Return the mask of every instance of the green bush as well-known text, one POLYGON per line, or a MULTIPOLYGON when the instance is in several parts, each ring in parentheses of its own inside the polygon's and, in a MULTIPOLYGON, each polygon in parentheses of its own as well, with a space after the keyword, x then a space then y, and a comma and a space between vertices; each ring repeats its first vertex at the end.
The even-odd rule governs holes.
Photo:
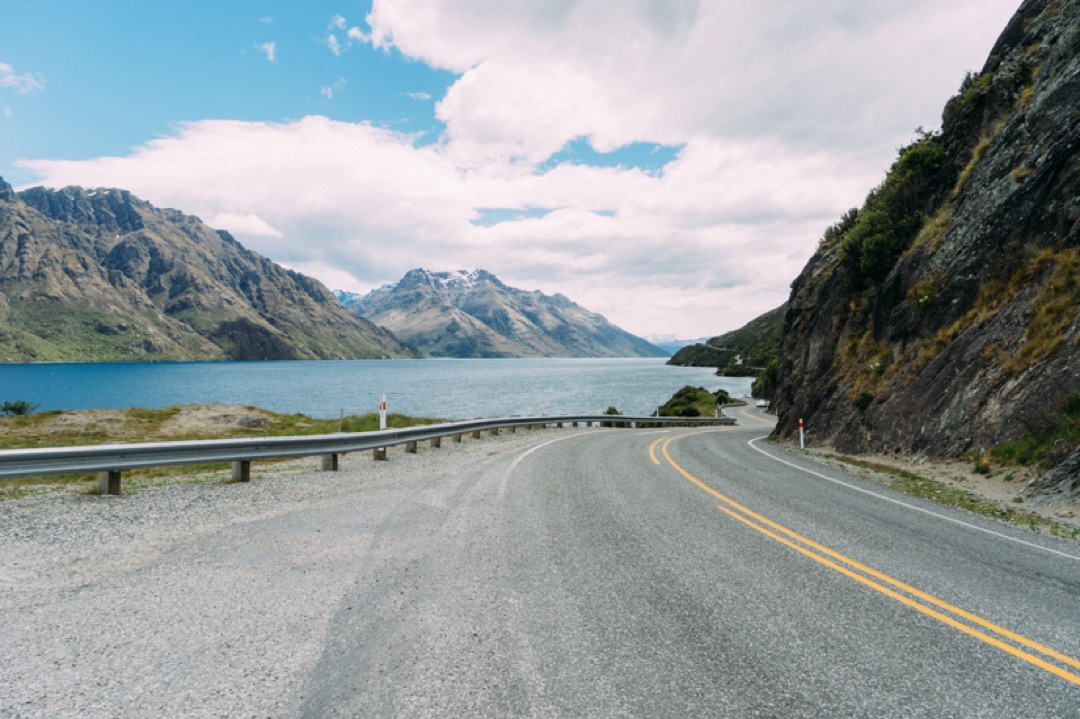
POLYGON ((854 406, 861 411, 865 411, 875 399, 874 395, 866 391, 861 391, 853 401, 854 406))
POLYGON ((856 212, 849 211, 839 224, 826 230, 824 241, 830 243, 840 240, 841 256, 851 286, 859 290, 879 285, 914 240, 925 219, 926 194, 940 174, 945 158, 945 150, 938 136, 922 132, 920 139, 900 151, 899 157, 890 170, 884 182, 869 194, 863 208, 856 212))
POLYGON ((15 401, 4 401, 0 409, 0 414, 7 416, 19 416, 32 414, 40 405, 24 400, 17 400, 15 401))
POLYGON ((715 414, 719 396, 701 387, 686 386, 676 392, 668 402, 658 408, 658 416, 675 416, 688 417, 711 416, 715 414))

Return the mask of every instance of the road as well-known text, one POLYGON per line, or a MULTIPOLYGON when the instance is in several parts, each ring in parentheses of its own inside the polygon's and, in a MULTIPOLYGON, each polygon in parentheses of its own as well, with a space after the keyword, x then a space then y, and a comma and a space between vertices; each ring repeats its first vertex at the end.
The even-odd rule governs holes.
MULTIPOLYGON (((1080 707, 1080 547, 898 495, 757 439, 767 433, 767 419, 748 407, 738 411, 741 426, 723 429, 589 430, 528 433, 394 458, 389 465, 415 463, 425 471, 366 478, 364 486, 245 515, 185 539, 169 539, 141 557, 136 568, 100 570, 100 576, 31 597, 20 615, 10 605, 1 618, 28 616, 24 642, 48 646, 47 608, 62 614, 109 604, 120 620, 86 621, 77 642, 96 648, 97 663, 78 672, 40 662, 48 692, 7 692, 29 708, 12 716, 58 716, 74 705, 82 716, 205 716, 372 717, 1078 717, 1080 707), (80 676, 89 700, 63 699, 80 676), (110 639, 126 628, 139 640, 110 639), (162 600, 180 593, 190 601, 162 600)), ((25 662, 16 645, 0 644, 17 667, 25 662)), ((230 502, 264 483, 229 488, 230 502)), ((367 460, 357 472, 391 472, 367 460)))

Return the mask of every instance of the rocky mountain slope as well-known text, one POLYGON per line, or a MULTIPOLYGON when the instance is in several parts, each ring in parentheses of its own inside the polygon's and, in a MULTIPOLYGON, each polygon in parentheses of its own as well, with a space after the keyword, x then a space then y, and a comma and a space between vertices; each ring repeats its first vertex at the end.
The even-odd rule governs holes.
MULTIPOLYGON (((818 249, 794 284, 785 321, 776 400, 781 436, 796 437, 800 417, 814 442, 831 444, 844 451, 901 452, 930 457, 973 455, 1032 438, 1057 437, 1080 389, 1080 3, 1060 0, 1025 0, 1000 37, 982 71, 965 79, 959 93, 945 106, 941 134, 925 134, 903 151, 880 187, 825 234, 818 249)), ((1043 466, 1074 466, 1064 462, 1080 438, 1066 433, 1047 445, 1043 466)), ((1069 492, 1080 492, 1080 473, 1073 471, 1069 492)))
POLYGON ((0 178, 0 361, 52 361, 360 358, 413 355, 388 332, 348 312, 323 285, 243 248, 228 233, 211 230, 197 219, 174 210, 156 208, 123 190, 46 189, 36 188, 17 193, 0 178))
POLYGON ((362 297, 338 294, 354 312, 389 329, 424 355, 430 357, 663 357, 666 352, 608 322, 604 317, 583 308, 561 295, 552 296, 508 287, 487 271, 431 272, 421 268, 407 273, 398 283, 380 288, 362 297))
POLYGON ((741 374, 755 375, 754 369, 762 369, 778 357, 787 303, 752 320, 739 329, 712 338, 705 342, 686 346, 673 355, 667 364, 683 366, 718 367, 718 374, 736 375, 741 374))

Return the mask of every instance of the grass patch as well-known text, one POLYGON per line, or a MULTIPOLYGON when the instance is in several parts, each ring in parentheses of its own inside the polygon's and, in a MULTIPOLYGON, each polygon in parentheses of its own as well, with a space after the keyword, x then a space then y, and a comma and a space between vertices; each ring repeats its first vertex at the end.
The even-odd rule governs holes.
POLYGON ((1032 315, 1024 336, 1025 342, 1017 356, 1008 366, 1011 371, 1020 372, 1061 348, 1080 303, 1080 252, 1074 248, 1062 251, 1042 250, 1030 261, 1026 271, 1029 276, 1041 280, 1038 293, 1030 305, 1032 315))
POLYGON ((1067 454, 1080 445, 1080 394, 1074 394, 1067 397, 1055 415, 1055 421, 1051 427, 1042 432, 1029 435, 991 450, 990 455, 996 462, 1008 466, 1034 466, 1047 470, 1054 462, 1055 457, 1067 454))

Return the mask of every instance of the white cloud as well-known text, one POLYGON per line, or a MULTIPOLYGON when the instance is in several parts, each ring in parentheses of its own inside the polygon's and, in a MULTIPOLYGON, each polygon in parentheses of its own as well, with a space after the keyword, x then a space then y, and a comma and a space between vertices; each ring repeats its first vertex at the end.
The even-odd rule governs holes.
POLYGON ((276 62, 276 54, 277 50, 276 46, 276 42, 271 41, 257 45, 256 47, 263 53, 268 62, 272 63, 276 62))
POLYGON ((370 36, 357 26, 349 27, 346 19, 339 14, 332 18, 328 26, 328 33, 325 43, 335 56, 339 56, 356 43, 367 43, 371 40, 370 36), (345 30, 344 41, 338 38, 337 32, 345 30))
POLYGON ((341 78, 331 85, 322 87, 319 92, 328 100, 333 100, 335 96, 341 92, 347 85, 347 79, 341 78))
MULTIPOLYGON (((82 161, 23 161, 47 185, 123 186, 153 202, 210 218, 262 254, 347 289, 361 290, 393 281, 411 267, 490 269, 511 285, 564 294, 637 334, 711 335, 732 328, 779 304, 825 228, 865 196, 918 125, 933 127, 966 70, 978 67, 1015 7, 1015 0, 909 0, 825 0, 805 7, 775 0, 747 3, 734 0, 624 0, 616 13, 605 0, 454 2, 447 0, 376 0, 368 19, 370 38, 335 16, 328 31, 340 51, 361 40, 461 74, 435 108, 448 130, 439 143, 419 145, 414 137, 375 127, 314 117, 283 123, 207 121, 188 124, 123 156, 82 161), (602 152, 639 141, 685 146, 663 172, 564 165, 540 173, 535 165, 580 136, 602 152), (546 215, 486 226, 479 222, 481 208, 550 208, 546 215)), ((344 79, 321 90, 329 100, 344 87, 344 79)))
POLYGON ((451 142, 462 146, 461 157, 518 155, 530 159, 544 156, 574 137, 589 136, 600 150, 639 140, 675 142, 702 131, 730 137, 773 135, 792 143, 893 146, 898 134, 909 133, 917 125, 934 125, 943 102, 958 85, 964 71, 980 62, 1016 0, 965 0, 946 4, 925 0, 903 4, 839 0, 798 7, 785 0, 695 2, 691 0, 626 0, 614 14, 604 0, 538 4, 525 0, 465 4, 425 0, 376 1, 369 17, 374 45, 398 47, 404 53, 464 74, 439 103, 439 115, 448 125, 451 142), (983 5, 995 6, 1002 22, 979 34, 966 18, 988 14, 983 5), (924 108, 929 115, 912 124, 912 108, 924 108))
POLYGON ((257 215, 249 213, 238 213, 223 211, 215 214, 206 219, 206 223, 213 228, 225 230, 235 234, 251 237, 265 237, 282 238, 282 233, 257 215))
POLYGON ((429 93, 425 92, 409 92, 405 95, 412 99, 423 101, 428 101, 432 99, 432 97, 429 93))
POLYGON ((15 68, 11 64, 0 62, 0 88, 7 88, 12 89, 18 94, 23 95, 38 91, 44 91, 45 87, 44 79, 36 73, 28 73, 18 74, 15 68))
POLYGON ((369 126, 312 117, 284 124, 209 121, 182 125, 177 135, 152 141, 127 157, 82 161, 22 162, 50 185, 122 186, 160 206, 181 207, 238 236, 249 247, 291 266, 308 268, 330 284, 347 274, 361 290, 394 281, 410 267, 484 267, 516 286, 561 292, 633 331, 645 333, 684 325, 683 332, 698 335, 720 330, 716 307, 740 307, 739 322, 777 305, 823 228, 862 193, 872 177, 851 177, 837 156, 796 155, 777 145, 725 145, 706 138, 694 141, 660 178, 635 170, 563 166, 542 175, 504 163, 479 169, 461 168, 441 146, 417 147, 409 136, 369 126), (544 217, 482 227, 473 223, 481 207, 558 207, 544 217))

